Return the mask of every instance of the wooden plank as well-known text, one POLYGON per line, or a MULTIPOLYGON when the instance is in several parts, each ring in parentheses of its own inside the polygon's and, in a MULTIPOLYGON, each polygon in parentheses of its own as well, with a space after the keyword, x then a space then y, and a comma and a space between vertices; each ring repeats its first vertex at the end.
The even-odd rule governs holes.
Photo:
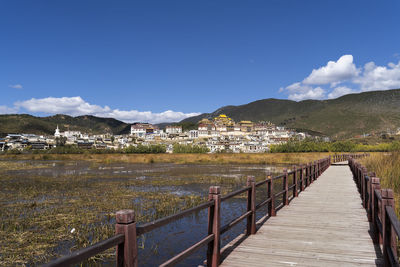
POLYGON ((256 233, 243 240, 236 248, 232 241, 222 253, 223 263, 219 266, 352 266, 382 266, 383 262, 378 247, 375 247, 369 234, 370 229, 367 215, 352 177, 349 166, 330 166, 322 175, 287 206, 281 209, 275 217, 271 217, 256 233))

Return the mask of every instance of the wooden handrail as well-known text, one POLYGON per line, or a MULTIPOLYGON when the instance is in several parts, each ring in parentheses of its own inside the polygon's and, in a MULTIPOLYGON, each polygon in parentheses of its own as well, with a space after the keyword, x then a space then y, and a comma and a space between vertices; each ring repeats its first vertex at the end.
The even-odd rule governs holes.
POLYGON ((248 186, 247 187, 240 189, 230 193, 227 195, 221 198, 221 201, 225 201, 226 200, 234 197, 245 192, 249 191, 251 188, 252 187, 248 186))
POLYGON ((386 206, 386 212, 390 220, 391 225, 395 231, 396 235, 400 238, 400 221, 398 219, 392 206, 386 206))
POLYGON ((249 217, 252 213, 252 211, 251 210, 246 212, 240 216, 232 220, 232 221, 225 225, 221 227, 221 234, 225 233, 226 232, 238 223, 244 219, 249 217))
POLYGON ((399 262, 397 253, 398 241, 400 238, 400 221, 396 215, 393 191, 392 189, 381 189, 380 180, 374 173, 368 173, 366 168, 354 160, 351 156, 349 159, 349 165, 355 181, 360 193, 363 207, 367 210, 368 218, 372 223, 372 232, 375 233, 374 242, 382 245, 381 250, 384 261, 384 266, 399 266, 399 262))
POLYGON ((270 203, 272 199, 271 197, 267 199, 256 205, 256 210, 257 210, 262 207, 265 206, 265 205, 270 203))
POLYGON ((160 267, 163 267, 172 266, 179 262, 183 259, 194 253, 196 251, 203 246, 207 245, 210 242, 214 240, 214 234, 211 234, 209 235, 200 241, 190 247, 184 251, 175 256, 169 260, 160 265, 160 267))
POLYGON ((277 180, 282 178, 286 175, 284 174, 279 175, 271 178, 274 180, 277 180))
POLYGON ((151 231, 155 229, 163 226, 177 220, 186 216, 192 213, 194 213, 206 208, 208 208, 214 205, 214 201, 209 201, 189 209, 183 211, 176 214, 165 217, 148 223, 142 225, 137 227, 136 231, 138 236, 151 231))
POLYGON ((123 243, 125 238, 123 234, 119 234, 105 240, 99 242, 93 245, 71 253, 71 254, 61 257, 47 264, 43 265, 45 267, 51 267, 66 266, 76 264, 88 258, 96 255, 106 250, 116 246, 123 243))
POLYGON ((255 183, 253 176, 248 178, 247 186, 243 188, 230 193, 222 197, 220 187, 216 186, 210 187, 209 196, 209 200, 197 206, 169 216, 138 226, 136 226, 134 211, 130 210, 126 210, 117 212, 116 235, 113 237, 89 247, 75 252, 69 255, 51 262, 46 266, 64 266, 70 264, 75 264, 84 260, 114 246, 117 246, 116 260, 117 266, 138 267, 136 237, 196 212, 208 208, 208 235, 199 241, 162 264, 161 266, 170 266, 184 259, 201 247, 207 245, 207 265, 214 267, 218 266, 220 262, 220 235, 226 232, 241 221, 247 218, 247 234, 256 234, 256 211, 267 204, 267 216, 275 216, 277 210, 284 206, 290 204, 290 200, 296 197, 325 171, 331 164, 335 157, 330 156, 320 160, 308 163, 307 165, 294 166, 291 171, 285 171, 283 174, 273 177, 268 174, 265 180, 255 183), (220 206, 222 202, 247 192, 247 211, 241 215, 235 218, 225 225, 221 227, 220 223, 221 211, 220 206), (255 196, 256 190, 265 184, 266 198, 258 204, 256 204, 255 196), (274 182, 279 179, 282 179, 282 191, 274 193, 274 182), (282 195, 283 203, 275 207, 276 198, 282 195), (289 199, 289 190, 294 190, 291 199, 289 199), (292 175, 292 182, 289 186, 289 176, 292 175))

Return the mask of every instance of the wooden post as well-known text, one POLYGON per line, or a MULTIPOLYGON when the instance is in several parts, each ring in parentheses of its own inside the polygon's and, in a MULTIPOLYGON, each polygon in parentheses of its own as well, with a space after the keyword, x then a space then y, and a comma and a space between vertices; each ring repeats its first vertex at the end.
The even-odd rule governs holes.
MULTIPOLYGON (((374 207, 373 214, 374 222, 373 224, 376 231, 375 230, 376 236, 376 243, 382 244, 382 236, 380 232, 379 233, 379 229, 377 221, 379 219, 381 219, 380 209, 382 206, 382 201, 378 200, 380 199, 376 197, 374 197, 374 207)), ((381 196, 381 192, 380 185, 378 190, 381 196)), ((382 220, 381 221, 382 223, 382 220)))
POLYGON ((293 181, 295 186, 293 190, 294 190, 293 195, 294 197, 298 197, 298 191, 299 189, 297 175, 297 167, 295 166, 293 166, 293 172, 294 170, 293 177, 293 181))
POLYGON ((251 188, 248 192, 247 197, 247 211, 251 211, 251 215, 247 217, 247 230, 246 234, 248 235, 257 233, 256 232, 256 211, 255 207, 256 197, 255 179, 254 176, 248 176, 247 179, 247 186, 251 186, 251 188))
POLYGON ((392 235, 392 228, 389 217, 387 216, 386 209, 387 206, 391 206, 394 210, 394 200, 393 191, 390 189, 383 189, 381 190, 382 194, 382 215, 383 239, 383 250, 382 248, 385 266, 391 266, 390 261, 390 259, 387 251, 390 247, 394 253, 394 257, 397 258, 396 248, 395 243, 396 245, 395 239, 396 235, 392 235))
POLYGON ((367 217, 370 217, 370 222, 371 220, 372 224, 376 232, 376 218, 377 216, 375 206, 375 191, 376 189, 380 189, 380 179, 376 177, 371 177, 371 181, 370 185, 371 187, 370 192, 371 190, 370 203, 370 215, 367 217))
POLYGON ((273 188, 273 180, 271 176, 272 175, 268 175, 267 177, 268 181, 268 195, 270 199, 271 197, 271 201, 270 201, 268 206, 269 216, 276 216, 275 203, 275 196, 273 188))
POLYGON ((319 175, 320 177, 323 171, 323 161, 325 160, 321 159, 323 160, 319 160, 319 175))
POLYGON ((370 172, 368 176, 369 176, 368 182, 367 185, 368 198, 367 203, 367 208, 366 206, 369 223, 370 222, 372 221, 372 208, 371 210, 372 204, 372 197, 373 193, 372 188, 372 179, 376 176, 374 172, 370 172))
POLYGON ((359 185, 359 175, 360 177, 359 165, 357 162, 355 166, 356 172, 356 182, 358 189, 359 190, 360 190, 359 185))
POLYGON ((362 201, 362 205, 365 209, 365 195, 364 184, 365 176, 364 167, 361 167, 360 170, 360 192, 362 201))
POLYGON ((318 166, 317 161, 314 161, 314 179, 315 181, 318 177, 318 167, 317 169, 318 166))
POLYGON ((315 168, 315 161, 313 162, 311 162, 311 183, 314 182, 315 168))
POLYGON ((283 186, 283 190, 284 188, 285 192, 283 196, 283 201, 284 205, 288 205, 289 204, 288 193, 288 176, 287 169, 284 169, 283 186))
POLYGON ((367 206, 367 169, 364 167, 362 167, 362 195, 363 207, 366 208, 367 206))
POLYGON ((305 169, 305 187, 308 187, 309 183, 308 178, 309 180, 309 164, 306 164, 305 169))
POLYGON ((321 176, 324 171, 325 169, 325 162, 326 160, 325 159, 321 159, 320 162, 320 174, 321 176))
MULTIPOLYGON (((392 241, 391 243, 392 237, 392 228, 389 217, 385 209, 386 206, 384 206, 384 221, 382 225, 383 225, 383 243, 382 250, 383 254, 384 266, 392 266, 390 257, 388 251, 388 249, 392 247, 392 241)), ((395 259, 397 258, 396 256, 395 259)), ((397 266, 399 265, 394 265, 397 266)))
POLYGON ((214 205, 208 208, 208 234, 214 234, 214 240, 208 244, 207 257, 207 266, 212 267, 217 267, 220 262, 220 215, 221 195, 221 191, 219 186, 211 186, 209 189, 209 201, 214 200, 214 205))
POLYGON ((299 176, 300 182, 300 192, 303 191, 304 191, 304 172, 303 174, 304 169, 303 165, 300 165, 300 178, 299 176))
POLYGON ((138 267, 137 250, 137 244, 136 229, 135 214, 133 210, 121 210, 116 213, 116 223, 115 230, 116 234, 124 234, 125 238, 124 243, 118 245, 116 251, 116 266, 121 267, 138 267))

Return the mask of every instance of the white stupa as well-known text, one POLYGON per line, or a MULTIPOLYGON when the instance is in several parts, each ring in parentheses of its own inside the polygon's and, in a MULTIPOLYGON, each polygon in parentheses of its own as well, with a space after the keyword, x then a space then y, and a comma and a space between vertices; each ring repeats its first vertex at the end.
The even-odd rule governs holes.
POLYGON ((57 127, 54 134, 55 137, 60 137, 61 136, 58 125, 57 126, 57 127))

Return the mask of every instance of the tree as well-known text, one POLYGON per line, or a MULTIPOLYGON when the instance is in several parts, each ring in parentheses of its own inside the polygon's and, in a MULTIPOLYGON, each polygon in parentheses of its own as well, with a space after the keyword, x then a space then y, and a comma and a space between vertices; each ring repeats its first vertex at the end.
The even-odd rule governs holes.
POLYGON ((56 146, 64 146, 66 144, 67 138, 64 136, 59 136, 61 137, 56 137, 56 146))

